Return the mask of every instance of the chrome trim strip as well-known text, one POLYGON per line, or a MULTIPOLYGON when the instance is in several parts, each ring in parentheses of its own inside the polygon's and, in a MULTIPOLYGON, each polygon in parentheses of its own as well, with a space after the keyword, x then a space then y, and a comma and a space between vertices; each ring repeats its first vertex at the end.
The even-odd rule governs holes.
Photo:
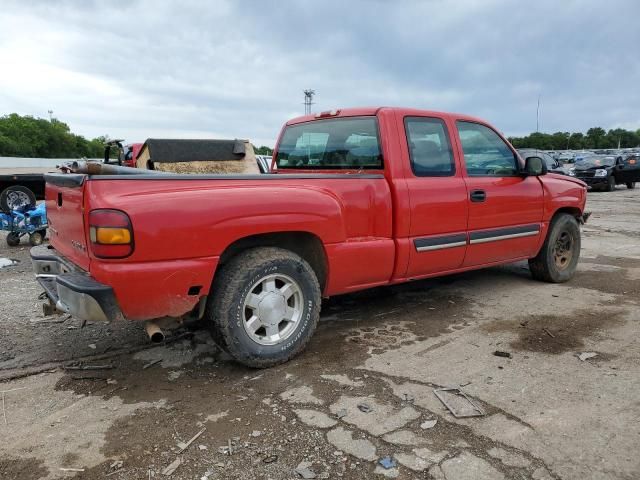
POLYGON ((540 230, 536 230, 538 231, 533 231, 514 234, 502 235, 491 237, 476 239, 472 239, 469 244, 478 244, 504 240, 523 237, 539 235, 540 230))
POLYGON ((444 249, 452 248, 457 247, 464 246, 468 243, 466 241, 462 241, 460 242, 456 242, 437 245, 433 245, 420 247, 415 247, 418 252, 430 251, 444 249))

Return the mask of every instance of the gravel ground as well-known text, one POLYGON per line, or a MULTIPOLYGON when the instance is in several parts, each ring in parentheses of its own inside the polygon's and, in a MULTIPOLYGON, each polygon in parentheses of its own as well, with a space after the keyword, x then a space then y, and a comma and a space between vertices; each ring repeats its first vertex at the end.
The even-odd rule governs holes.
MULTIPOLYGON (((150 346, 140 324, 84 325, 71 317, 42 317, 26 245, 10 249, 0 237, 0 256, 18 261, 0 269, 0 389, 4 391, 0 451, 0 479, 137 479, 160 478, 183 479, 409 478, 462 479, 634 479, 640 477, 640 433, 638 429, 640 381, 640 190, 618 189, 611 193, 589 193, 588 209, 595 212, 584 230, 582 258, 576 278, 568 284, 554 285, 533 282, 524 263, 337 297, 324 303, 320 327, 306 352, 290 363, 263 371, 246 369, 228 361, 203 330, 180 330, 163 346, 150 346), (447 411, 433 393, 434 388, 460 385, 485 415, 458 419, 447 411), (62 367, 76 364, 110 366, 101 370, 70 370, 62 367), (179 463, 170 477, 160 472, 179 463), (508 352, 509 357, 494 356, 495 351, 508 352), (597 354, 581 361, 580 353, 597 354), (379 461, 390 456, 386 469, 379 461)), ((452 398, 462 408, 461 398, 452 398)))

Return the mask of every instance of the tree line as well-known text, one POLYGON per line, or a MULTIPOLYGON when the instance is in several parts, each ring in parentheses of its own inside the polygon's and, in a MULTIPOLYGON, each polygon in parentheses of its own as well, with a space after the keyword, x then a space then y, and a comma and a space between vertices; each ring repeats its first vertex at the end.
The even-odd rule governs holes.
POLYGON ((547 133, 535 132, 523 137, 509 137, 509 140, 515 148, 531 148, 543 150, 583 150, 602 149, 629 148, 640 147, 640 129, 633 131, 618 128, 606 131, 602 128, 598 127, 592 127, 584 134, 580 132, 575 133, 565 132, 558 132, 551 134, 547 133))
POLYGON ((103 158, 105 137, 100 137, 89 140, 82 136, 72 133, 68 125, 54 118, 49 120, 30 116, 23 116, 14 113, 0 117, 0 156, 40 158, 76 158, 80 157, 95 158, 103 158))
MULTIPOLYGON (((23 116, 14 113, 0 117, 0 157, 53 158, 102 158, 104 154, 104 145, 108 137, 102 136, 89 140, 82 136, 72 133, 67 124, 55 118, 50 119, 36 118, 32 116, 23 116)), ((255 149, 256 154, 271 155, 272 149, 266 146, 261 146, 255 149)))
MULTIPOLYGON (((104 153, 104 144, 107 137, 103 136, 89 140, 82 136, 72 133, 68 125, 54 118, 49 120, 14 113, 0 117, 0 156, 17 157, 61 158, 101 158, 104 153)), ((508 137, 515 148, 532 148, 544 150, 556 150, 607 149, 640 147, 640 129, 633 131, 618 128, 606 131, 598 126, 590 129, 585 134, 578 132, 573 133, 567 132, 546 133, 536 132, 523 137, 508 137)), ((256 154, 271 155, 273 150, 265 145, 254 149, 256 154)))
POLYGON ((257 147, 254 146, 254 150, 255 154, 260 155, 264 155, 268 156, 272 155, 273 151, 273 149, 267 146, 263 146, 257 147))

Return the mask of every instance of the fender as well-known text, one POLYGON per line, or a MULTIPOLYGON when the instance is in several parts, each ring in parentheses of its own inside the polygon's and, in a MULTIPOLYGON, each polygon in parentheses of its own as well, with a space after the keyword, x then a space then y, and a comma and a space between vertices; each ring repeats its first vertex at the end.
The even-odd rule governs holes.
POLYGON ((586 185, 579 180, 552 174, 538 177, 543 187, 544 202, 543 219, 544 222, 550 222, 553 217, 558 210, 568 208, 577 210, 580 216, 584 211, 587 196, 586 185))

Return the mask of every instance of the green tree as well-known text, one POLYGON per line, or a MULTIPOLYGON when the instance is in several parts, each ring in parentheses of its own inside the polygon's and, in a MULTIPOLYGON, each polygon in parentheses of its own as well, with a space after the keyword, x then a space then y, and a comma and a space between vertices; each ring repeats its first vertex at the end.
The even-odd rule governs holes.
POLYGON ((536 132, 523 137, 510 137, 509 140, 515 148, 533 148, 545 150, 586 149, 613 149, 618 148, 618 144, 622 148, 627 148, 640 147, 640 130, 634 132, 623 129, 612 129, 607 132, 602 127, 593 127, 588 130, 586 135, 580 132, 556 132, 552 134, 536 132))
POLYGON ((603 148, 607 148, 605 145, 606 141, 605 140, 606 131, 600 127, 593 127, 588 130, 586 134, 586 139, 587 147, 595 149, 603 148))
POLYGON ((254 152, 259 155, 268 155, 268 156, 272 155, 273 151, 274 150, 266 146, 261 146, 257 148, 256 149, 254 145, 254 152))
POLYGON ((82 136, 73 134, 67 124, 56 119, 47 120, 30 116, 23 116, 13 113, 0 118, 0 156, 29 157, 58 158, 70 158, 81 157, 98 158, 102 157, 104 149, 104 137, 88 140, 82 136))

